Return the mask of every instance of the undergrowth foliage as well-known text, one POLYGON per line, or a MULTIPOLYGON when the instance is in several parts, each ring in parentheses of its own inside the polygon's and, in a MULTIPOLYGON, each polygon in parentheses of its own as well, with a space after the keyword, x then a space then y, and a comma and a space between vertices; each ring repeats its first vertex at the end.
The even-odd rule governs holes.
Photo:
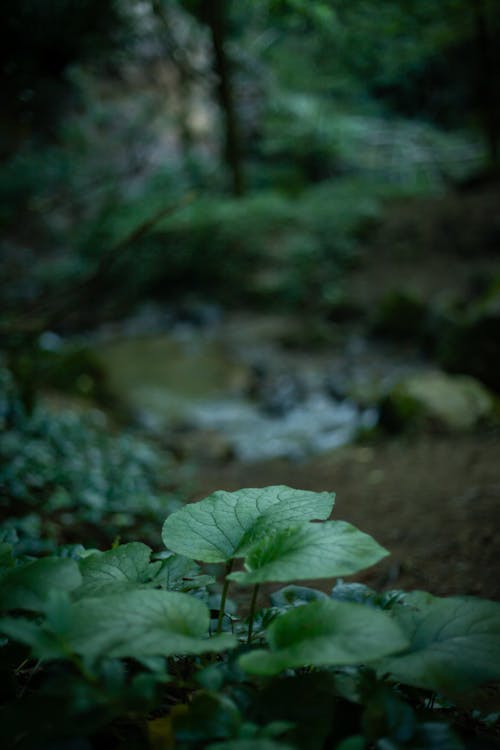
POLYGON ((3 635, 0 659, 4 705, 0 719, 1 746, 14 748, 119 747, 254 750, 335 748, 339 750, 417 748, 452 750, 465 746, 451 727, 459 711, 476 710, 476 719, 482 712, 478 688, 500 680, 500 604, 471 597, 438 598, 424 592, 374 592, 365 586, 338 581, 330 594, 292 582, 350 575, 374 564, 388 554, 374 539, 346 522, 330 520, 335 496, 279 486, 217 493, 169 514, 162 529, 166 549, 158 553, 136 541, 104 551, 79 549, 72 559, 56 554, 40 558, 16 557, 11 544, 0 543, 0 630, 3 635), (247 617, 242 617, 229 595, 234 589, 237 600, 250 600, 247 617), (286 583, 260 607, 267 594, 262 584, 286 583))
POLYGON ((20 397, 19 388, 11 374, 0 361, 0 541, 14 544, 16 554, 38 554, 50 552, 64 541, 78 544, 80 539, 73 539, 73 529, 84 527, 92 540, 98 539, 105 545, 129 527, 140 528, 143 538, 157 537, 157 528, 167 513, 180 504, 175 495, 164 491, 168 478, 169 462, 154 446, 129 433, 112 434, 103 413, 94 409, 82 414, 67 410, 53 411, 40 404, 29 414, 20 397))

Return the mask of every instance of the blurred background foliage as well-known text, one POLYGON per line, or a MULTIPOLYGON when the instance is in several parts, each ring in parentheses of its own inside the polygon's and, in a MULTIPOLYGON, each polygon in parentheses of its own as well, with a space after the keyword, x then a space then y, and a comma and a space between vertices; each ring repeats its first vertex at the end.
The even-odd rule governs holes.
MULTIPOLYGON (((473 376, 498 393, 499 244, 500 8, 494 0, 399 0, 385 4, 371 0, 98 0, 7 0, 0 35, 3 106, 0 121, 0 267, 2 378, 5 438, 2 443, 4 510, 20 517, 41 501, 50 518, 70 517, 74 503, 84 509, 85 523, 98 524, 141 496, 147 518, 162 506, 157 492, 178 482, 168 456, 164 463, 167 478, 159 479, 155 466, 157 443, 143 447, 121 429, 152 422, 115 391, 103 360, 103 326, 120 336, 172 332, 182 340, 184 324, 204 328, 243 309, 269 318, 278 313, 300 318, 277 337, 285 349, 345 348, 339 374, 322 373, 331 393, 372 407, 386 393, 374 395, 369 368, 352 375, 359 345, 350 335, 385 338, 404 350, 408 345, 448 372, 473 376), (55 398, 69 398, 70 416, 55 398)), ((265 346, 232 382, 231 390, 275 405, 275 382, 267 383, 265 346)), ((286 359, 279 386, 299 402, 305 389, 289 378, 295 366, 286 359)), ((252 348, 241 330, 238 351, 252 348)), ((179 439, 163 437, 162 449, 179 439)), ((119 526, 110 522, 109 540, 119 526)))
MULTIPOLYGON (((247 267, 269 266, 269 244, 282 256, 305 265, 317 260, 326 284, 351 253, 366 221, 367 202, 374 219, 380 194, 427 192, 454 186, 479 171, 494 171, 498 165, 499 14, 496 4, 487 0, 448 0, 442 3, 403 0, 383 6, 369 2, 311 2, 260 0, 256 2, 94 1, 45 3, 24 0, 5 9, 0 63, 5 79, 0 178, 0 210, 5 244, 2 291, 12 306, 32 306, 36 317, 41 299, 58 294, 58 309, 71 286, 94 279, 93 297, 114 294, 134 303, 150 294, 183 294, 189 286, 202 294, 219 297, 229 288, 239 300, 255 290, 247 267), (241 200, 232 204, 231 192, 241 200)), ((286 300, 303 303, 303 295, 292 289, 286 300)))

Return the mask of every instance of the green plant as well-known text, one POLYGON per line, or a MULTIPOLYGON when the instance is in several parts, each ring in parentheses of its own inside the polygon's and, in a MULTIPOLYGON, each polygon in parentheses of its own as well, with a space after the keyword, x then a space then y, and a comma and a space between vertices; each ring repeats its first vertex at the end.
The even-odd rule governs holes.
POLYGON ((83 535, 91 543, 110 544, 118 534, 129 539, 132 526, 146 538, 158 538, 158 525, 179 500, 165 489, 172 462, 152 445, 130 433, 112 434, 103 413, 92 409, 82 413, 68 410, 54 411, 39 405, 28 415, 17 386, 9 370, 0 366, 0 512, 0 541, 12 542, 21 553, 38 554, 64 542, 79 542, 83 535))
POLYGON ((257 587, 269 583, 353 574, 389 554, 370 537, 347 523, 329 520, 335 495, 275 487, 219 492, 169 515, 162 530, 167 551, 155 555, 147 545, 134 542, 103 551, 80 549, 75 559, 54 556, 37 559, 14 558, 10 545, 0 545, 1 609, 0 629, 5 637, 0 653, 4 699, 0 733, 3 742, 14 748, 95 747, 205 748, 232 750, 278 750, 282 748, 458 749, 464 746, 448 724, 457 716, 457 706, 475 705, 470 693, 480 686, 500 679, 500 604, 467 597, 437 598, 423 592, 378 594, 361 585, 338 582, 331 594, 292 584, 271 595, 271 606, 257 611, 257 587), (253 586, 248 618, 241 620, 229 605, 228 589, 234 586, 253 586), (214 588, 214 579, 201 571, 200 562, 224 567, 221 595, 214 588))

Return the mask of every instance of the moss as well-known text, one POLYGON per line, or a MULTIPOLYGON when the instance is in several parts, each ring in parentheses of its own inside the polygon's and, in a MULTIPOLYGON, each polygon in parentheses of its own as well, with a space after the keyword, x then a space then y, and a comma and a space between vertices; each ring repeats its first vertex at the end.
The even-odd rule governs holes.
POLYGON ((433 431, 447 432, 468 431, 492 421, 494 417, 494 399, 489 391, 475 379, 466 375, 450 375, 437 371, 425 371, 411 376, 400 382, 381 402, 380 424, 389 432, 413 431, 417 429, 427 428, 433 431))

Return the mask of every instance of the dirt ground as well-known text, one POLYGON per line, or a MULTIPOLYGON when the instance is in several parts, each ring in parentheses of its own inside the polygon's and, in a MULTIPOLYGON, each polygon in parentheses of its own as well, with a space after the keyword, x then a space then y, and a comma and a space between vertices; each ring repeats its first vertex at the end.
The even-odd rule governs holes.
MULTIPOLYGON (((338 494, 332 518, 351 522, 372 536, 392 553, 390 557, 349 580, 358 580, 378 589, 402 588, 426 590, 438 595, 469 594, 500 600, 500 436, 496 434, 449 436, 424 435, 412 440, 401 438, 369 445, 349 446, 303 463, 273 461, 257 464, 231 464, 217 468, 207 467, 200 469, 198 499, 217 489, 235 490, 239 488, 283 484, 298 488, 334 491, 338 494)), ((321 581, 321 588, 329 590, 333 581, 321 581)))

